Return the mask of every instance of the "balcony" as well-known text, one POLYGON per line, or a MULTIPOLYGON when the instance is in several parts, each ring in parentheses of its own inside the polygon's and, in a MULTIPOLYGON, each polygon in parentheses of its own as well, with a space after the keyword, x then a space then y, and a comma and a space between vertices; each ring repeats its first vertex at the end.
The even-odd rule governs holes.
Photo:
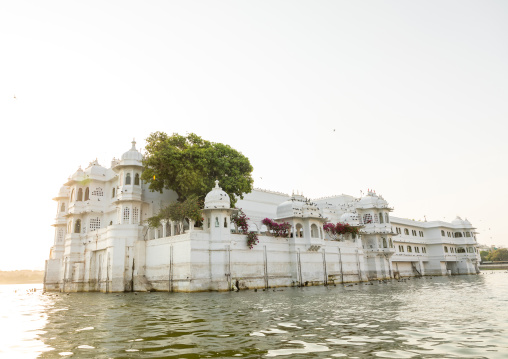
POLYGON ((142 188, 139 186, 134 186, 129 185, 125 186, 120 186, 118 189, 116 199, 119 201, 141 201, 142 195, 142 188))

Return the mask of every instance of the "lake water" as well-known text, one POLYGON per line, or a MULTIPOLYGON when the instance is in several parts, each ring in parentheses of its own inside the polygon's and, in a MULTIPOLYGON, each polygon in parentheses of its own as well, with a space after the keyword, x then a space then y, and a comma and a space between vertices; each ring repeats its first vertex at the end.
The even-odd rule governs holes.
POLYGON ((0 285, 0 358, 7 358, 237 358, 338 358, 508 358, 508 272, 487 271, 477 276, 435 277, 366 285, 296 288, 288 288, 266 291, 249 291, 221 293, 139 293, 113 294, 91 293, 41 293, 42 285, 0 285), (26 291, 34 286, 39 289, 35 294, 26 291))

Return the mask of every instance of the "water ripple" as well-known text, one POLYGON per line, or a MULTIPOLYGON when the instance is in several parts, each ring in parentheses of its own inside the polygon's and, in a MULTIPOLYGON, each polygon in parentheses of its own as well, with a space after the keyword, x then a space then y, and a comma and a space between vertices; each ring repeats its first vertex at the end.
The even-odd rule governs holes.
POLYGON ((356 358, 505 358, 508 351, 508 311, 504 310, 508 293, 508 273, 497 272, 489 275, 426 278, 388 285, 356 286, 351 288, 335 287, 288 288, 281 291, 262 292, 246 291, 235 293, 132 293, 118 294, 85 293, 57 294, 27 293, 7 286, 0 287, 0 316, 4 330, 0 340, 0 357, 15 358, 60 358, 69 356, 83 358, 226 358, 231 357, 254 358, 279 356, 325 358, 345 357, 356 358))

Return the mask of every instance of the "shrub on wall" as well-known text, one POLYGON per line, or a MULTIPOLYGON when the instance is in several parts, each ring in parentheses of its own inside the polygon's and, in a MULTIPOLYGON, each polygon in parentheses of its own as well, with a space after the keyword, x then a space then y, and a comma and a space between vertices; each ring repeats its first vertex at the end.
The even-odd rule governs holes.
POLYGON ((262 222, 265 226, 266 225, 269 230, 273 231, 273 236, 278 237, 287 238, 289 235, 289 231, 291 227, 290 223, 286 222, 278 223, 268 218, 264 218, 262 222))
POLYGON ((239 210, 231 216, 232 221, 234 222, 236 226, 240 231, 242 233, 247 235, 247 244, 251 250, 259 241, 258 238, 257 233, 253 232, 249 232, 249 227, 247 222, 249 219, 241 209, 237 209, 239 210))
POLYGON ((354 227, 348 224, 340 223, 340 222, 335 224, 331 223, 324 223, 323 225, 323 229, 329 234, 332 239, 336 240, 340 240, 340 235, 344 235, 349 233, 353 235, 353 237, 357 236, 359 233, 359 229, 358 227, 354 227))

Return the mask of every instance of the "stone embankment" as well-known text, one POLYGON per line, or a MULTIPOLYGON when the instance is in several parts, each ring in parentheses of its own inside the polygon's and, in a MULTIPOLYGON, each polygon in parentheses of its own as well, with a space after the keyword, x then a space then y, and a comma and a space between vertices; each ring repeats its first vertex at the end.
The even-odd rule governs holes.
POLYGON ((508 261, 499 261, 497 262, 483 262, 479 265, 479 269, 482 270, 508 270, 508 261))

